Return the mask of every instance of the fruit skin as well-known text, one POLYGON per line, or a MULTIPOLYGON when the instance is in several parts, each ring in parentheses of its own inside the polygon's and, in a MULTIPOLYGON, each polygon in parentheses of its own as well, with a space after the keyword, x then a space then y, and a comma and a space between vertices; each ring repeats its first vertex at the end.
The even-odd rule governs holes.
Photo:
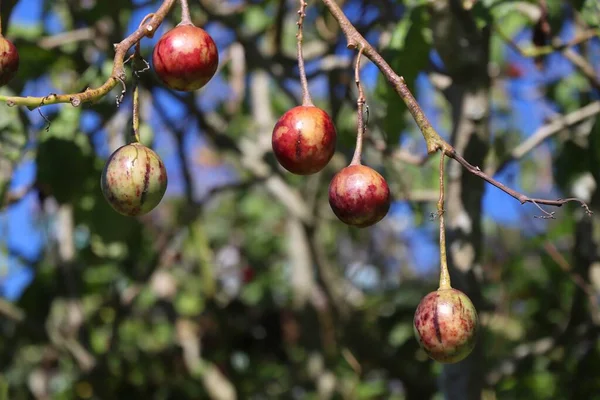
POLYGON ((456 363, 466 358, 471 352, 475 346, 479 329, 479 324, 476 309, 467 295, 457 289, 440 289, 430 293, 421 300, 415 312, 413 328, 418 341, 430 358, 442 363, 456 363))
POLYGON ((299 175, 310 175, 322 170, 328 163, 334 154, 337 135, 336 129, 330 116, 323 110, 315 106, 296 106, 282 115, 274 127, 272 135, 272 146, 276 159, 286 170, 299 175))
POLYGON ((162 36, 154 48, 152 57, 154 70, 162 82, 171 89, 182 91, 194 91, 206 85, 214 75, 218 67, 219 59, 217 47, 211 36, 204 30, 191 24, 180 24, 162 36))
POLYGON ((344 223, 361 228, 371 226, 383 219, 388 213, 390 206, 390 192, 386 181, 378 172, 368 166, 360 165, 351 165, 338 172, 333 178, 329 187, 329 203, 335 215, 344 223))
POLYGON ((17 49, 12 42, 0 35, 0 87, 8 83, 15 75, 18 69, 19 65, 19 55, 17 49))
POLYGON ((137 216, 146 214, 157 206, 163 197, 167 187, 167 176, 165 167, 159 156, 151 149, 139 143, 132 143, 119 148, 109 158, 104 168, 101 179, 101 189, 108 203, 119 213, 129 216, 137 216))

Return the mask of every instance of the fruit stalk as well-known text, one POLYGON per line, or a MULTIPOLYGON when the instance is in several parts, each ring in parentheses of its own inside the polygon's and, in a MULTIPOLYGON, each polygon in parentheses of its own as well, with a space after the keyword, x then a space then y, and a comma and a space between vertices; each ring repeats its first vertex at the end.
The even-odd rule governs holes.
POLYGON ((303 36, 303 21, 305 16, 305 12, 307 5, 306 0, 300 0, 300 8, 298 12, 299 17, 297 23, 298 27, 298 31, 296 36, 297 40, 297 52, 298 66, 299 72, 302 91, 302 106, 312 106, 313 104, 309 91, 308 87, 308 83, 306 75, 304 63, 302 46, 303 36))
POLYGON ((364 114, 364 106, 366 101, 363 89, 360 80, 360 65, 363 49, 363 47, 360 47, 357 57, 355 67, 355 81, 358 90, 357 107, 357 137, 355 149, 350 165, 360 165, 361 161, 362 149, 364 133, 366 128, 363 116, 364 114))
POLYGON ((140 43, 138 42, 135 46, 134 58, 132 64, 134 68, 133 75, 133 88, 132 111, 132 124, 133 142, 140 143, 139 125, 140 127, 139 102, 139 82, 137 74, 139 73, 135 70, 136 66, 136 62, 141 60, 140 43))
POLYGON ((189 9, 189 7, 188 0, 180 0, 181 8, 181 23, 180 21, 179 25, 189 24, 192 24, 191 15, 189 9))
POLYGON ((444 206, 444 176, 445 156, 444 152, 441 152, 439 171, 439 184, 440 192, 439 199, 437 203, 437 209, 439 221, 440 241, 440 272, 439 289, 451 289, 451 285, 450 276, 447 263, 446 241, 445 236, 444 206))

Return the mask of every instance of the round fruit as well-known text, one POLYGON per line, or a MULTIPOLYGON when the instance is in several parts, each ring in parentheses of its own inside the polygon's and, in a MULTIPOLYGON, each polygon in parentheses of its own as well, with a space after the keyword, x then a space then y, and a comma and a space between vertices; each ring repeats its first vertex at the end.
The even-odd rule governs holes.
POLYGON ((329 203, 335 215, 344 223, 359 227, 368 227, 378 222, 386 216, 390 207, 390 191, 385 179, 376 170, 360 164, 346 167, 337 173, 332 180, 329 187, 329 203))
POLYGON ((300 175, 310 175, 322 170, 328 163, 334 154, 337 133, 330 117, 324 110, 314 106, 298 106, 289 110, 279 119, 274 128, 272 136, 272 147, 276 158, 281 165, 290 172, 300 175))
POLYGON ((432 359, 444 363, 455 363, 461 361, 469 355, 475 346, 478 332, 478 317, 475 307, 467 295, 457 289, 440 289, 430 293, 422 299, 417 308, 414 318, 414 328, 415 334, 421 346, 432 359))
POLYGON ((160 80, 169 88, 181 91, 194 91, 204 86, 214 75, 218 67, 219 57, 217 47, 211 36, 204 30, 191 24, 180 24, 161 37, 154 48, 153 55, 153 67, 160 80))
POLYGON ((19 55, 17 50, 13 43, 5 38, 0 34, 0 87, 8 83, 15 75, 18 69, 19 65, 19 55))
POLYGON ((167 187, 167 174, 163 163, 158 155, 151 149, 139 143, 133 143, 121 147, 114 152, 107 161, 101 177, 101 188, 106 199, 115 210, 123 215, 135 216, 146 214, 157 206, 163 197, 167 187))

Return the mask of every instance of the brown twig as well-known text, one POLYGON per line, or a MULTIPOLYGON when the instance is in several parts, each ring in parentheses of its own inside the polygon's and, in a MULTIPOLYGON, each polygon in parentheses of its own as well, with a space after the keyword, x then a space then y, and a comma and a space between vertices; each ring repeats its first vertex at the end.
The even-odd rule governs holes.
POLYGON ((456 152, 454 148, 439 135, 428 120, 420 106, 412 94, 403 78, 399 76, 374 48, 356 29, 348 19, 335 0, 322 0, 325 5, 336 20, 344 33, 349 48, 362 48, 364 55, 370 59, 378 68, 406 105, 426 141, 427 152, 432 153, 440 150, 447 156, 457 161, 467 170, 515 198, 523 204, 527 202, 532 203, 542 210, 546 218, 553 218, 553 214, 542 209, 539 205, 549 205, 559 207, 568 202, 579 202, 588 214, 592 213, 586 203, 579 199, 574 198, 551 200, 531 198, 504 185, 483 172, 480 168, 472 165, 456 152))
POLYGON ((365 134, 364 106, 366 101, 363 88, 360 82, 360 64, 363 48, 360 48, 357 56, 355 68, 355 82, 358 90, 357 107, 357 135, 355 151, 352 159, 350 165, 361 165, 361 160, 362 151, 364 132, 365 134))
POLYGON ((53 94, 42 97, 34 97, 0 96, 0 101, 4 101, 10 106, 25 106, 31 109, 39 108, 41 104, 48 105, 62 103, 69 103, 73 106, 77 107, 84 103, 98 100, 106 95, 120 83, 123 83, 126 77, 124 66, 126 54, 133 45, 138 42, 144 37, 151 37, 163 21, 171 9, 176 0, 164 0, 160 7, 154 14, 149 22, 139 28, 130 35, 114 46, 115 50, 114 62, 111 76, 100 87, 93 89, 88 88, 84 92, 68 94, 53 94))
POLYGON ((297 57, 300 79, 302 90, 302 106, 309 106, 313 105, 313 103, 309 92, 307 79, 305 69, 304 62, 302 45, 303 37, 303 23, 305 15, 307 4, 305 0, 300 0, 300 8, 298 12, 299 17, 297 22, 298 30, 296 37, 297 39, 297 57))
POLYGON ((569 202, 579 202, 589 216, 593 213, 584 201, 577 198, 569 198, 553 200, 531 198, 512 189, 492 178, 481 170, 480 168, 471 164, 461 156, 456 153, 454 149, 449 150, 444 150, 444 153, 449 157, 457 161, 468 171, 496 187, 516 199, 522 204, 531 203, 538 207, 543 213, 545 218, 554 218, 554 212, 547 212, 539 205, 547 205, 559 207, 569 202))
POLYGON ((322 0, 325 5, 336 20, 344 33, 349 48, 362 48, 364 55, 370 59, 379 69, 406 105, 418 126, 426 142, 428 152, 432 153, 440 149, 450 147, 437 133, 425 115, 412 94, 403 78, 399 76, 375 49, 355 28, 334 0, 322 0))

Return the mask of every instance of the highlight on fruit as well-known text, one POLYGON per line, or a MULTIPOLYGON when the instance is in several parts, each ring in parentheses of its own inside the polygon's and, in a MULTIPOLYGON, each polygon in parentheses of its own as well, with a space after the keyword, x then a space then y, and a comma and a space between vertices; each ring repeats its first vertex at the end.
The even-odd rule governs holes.
POLYGON ((322 109, 313 105, 301 105, 290 109, 280 117, 272 132, 272 148, 277 161, 288 171, 298 175, 309 175, 321 171, 329 162, 334 155, 337 133, 331 117, 322 109))
POLYGON ((139 143, 131 143, 121 147, 112 154, 106 163, 101 178, 101 188, 105 198, 115 211, 127 216, 138 216, 146 214, 155 208, 161 201, 166 191, 167 185, 167 175, 165 167, 159 156, 151 149, 139 143))
POLYGON ((4 86, 12 80, 18 71, 19 65, 19 55, 16 46, 10 41, 0 34, 0 87, 4 86))
POLYGON ((344 223, 361 228, 371 226, 382 220, 387 214, 391 204, 389 187, 384 177, 372 168, 359 164, 355 164, 344 168, 335 175, 329 186, 329 203, 334 214, 344 223))
POLYGON ((152 58, 153 67, 156 74, 165 86, 177 91, 193 91, 201 88, 209 82, 217 71, 219 60, 218 49, 213 39, 205 30, 190 23, 181 23, 162 36, 154 47, 152 58))
POLYGON ((456 363, 466 358, 474 349, 477 339, 479 328, 478 316, 475 307, 467 295, 456 289, 451 288, 447 289, 439 289, 426 295, 419 304, 414 315, 413 327, 420 345, 430 358, 441 363, 456 363))

